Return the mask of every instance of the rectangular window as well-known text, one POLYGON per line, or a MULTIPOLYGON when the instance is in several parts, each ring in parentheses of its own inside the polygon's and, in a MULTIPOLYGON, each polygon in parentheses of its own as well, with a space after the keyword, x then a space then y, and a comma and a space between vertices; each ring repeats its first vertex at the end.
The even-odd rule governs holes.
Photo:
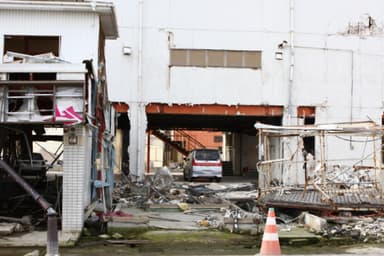
POLYGON ((217 67, 240 68, 246 68, 261 69, 261 51, 243 51, 225 50, 191 49, 170 49, 170 66, 182 66, 205 67, 217 67))
POLYGON ((5 35, 4 46, 4 55, 8 51, 24 54, 33 55, 37 55, 47 53, 51 53, 55 55, 55 56, 59 56, 59 42, 60 38, 57 36, 33 36, 5 35))
POLYGON ((214 138, 213 138, 215 143, 219 143, 223 142, 223 137, 221 136, 214 136, 214 138))

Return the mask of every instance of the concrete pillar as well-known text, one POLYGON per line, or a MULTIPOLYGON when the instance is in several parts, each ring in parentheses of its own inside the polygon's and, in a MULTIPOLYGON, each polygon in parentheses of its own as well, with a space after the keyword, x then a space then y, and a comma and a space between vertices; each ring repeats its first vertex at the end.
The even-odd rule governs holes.
MULTIPOLYGON (((280 143, 280 157, 286 159, 291 158, 294 156, 292 161, 296 164, 290 163, 291 164, 286 163, 281 165, 280 164, 275 167, 278 168, 274 170, 275 177, 282 181, 286 185, 304 184, 305 178, 303 166, 302 162, 303 160, 301 149, 304 146, 298 137, 284 137, 275 143, 280 143), (277 177, 275 176, 282 176, 283 177, 277 177)), ((283 126, 299 125, 303 125, 303 120, 297 117, 297 109, 292 107, 292 115, 288 115, 286 112, 283 118, 283 126)))
POLYGON ((145 108, 145 104, 141 103, 130 103, 129 107, 129 117, 131 126, 130 131, 130 145, 128 150, 130 158, 130 176, 135 180, 143 180, 145 173, 146 146, 146 137, 147 120, 145 108))
POLYGON ((90 203, 91 189, 91 137, 91 131, 83 125, 75 127, 71 127, 68 131, 64 133, 63 176, 63 220, 62 231, 81 231, 83 226, 84 218, 84 208, 90 203))
POLYGON ((233 170, 233 175, 240 175, 241 171, 241 134, 237 133, 232 133, 232 152, 233 158, 232 156, 233 170))
POLYGON ((232 151, 232 137, 231 133, 224 133, 223 136, 223 151, 222 153, 223 161, 231 161, 232 159, 231 153, 232 151))

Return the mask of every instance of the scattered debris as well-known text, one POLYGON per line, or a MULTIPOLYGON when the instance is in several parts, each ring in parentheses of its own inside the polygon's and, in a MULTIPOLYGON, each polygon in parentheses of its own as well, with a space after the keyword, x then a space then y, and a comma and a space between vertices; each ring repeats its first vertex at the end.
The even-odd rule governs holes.
POLYGON ((98 236, 99 238, 104 239, 109 239, 112 237, 110 235, 106 234, 102 234, 98 236))
POLYGON ((117 211, 105 214, 104 217, 104 218, 106 221, 111 220, 117 222, 138 223, 147 223, 149 222, 149 218, 145 216, 135 216, 131 214, 124 213, 123 211, 119 210, 117 211))
POLYGON ((119 233, 113 233, 111 237, 115 239, 122 239, 123 237, 124 236, 119 233))
POLYGON ((315 232, 319 232, 325 229, 327 225, 327 221, 326 220, 322 218, 309 213, 303 213, 304 217, 304 225, 315 232))
MULTIPOLYGON (((282 179, 267 183, 266 179, 272 180, 272 176, 263 176, 263 170, 259 169, 262 177, 258 184, 265 182, 263 186, 258 187, 252 183, 192 183, 175 181, 168 168, 160 168, 153 177, 149 176, 144 182, 133 182, 128 179, 118 181, 114 191, 114 200, 118 205, 113 213, 108 214, 110 221, 119 222, 130 222, 130 225, 143 224, 148 227, 178 230, 201 230, 208 229, 227 230, 234 233, 241 233, 245 231, 253 235, 260 234, 266 219, 266 208, 275 207, 279 230, 286 232, 304 227, 319 237, 330 238, 341 236, 348 236, 360 241, 384 241, 384 220, 378 212, 383 204, 377 193, 375 182, 377 167, 366 165, 361 160, 352 165, 330 162, 325 159, 315 159, 312 154, 308 159, 308 153, 306 158, 307 178, 303 187, 286 185, 282 179), (140 218, 146 222, 131 221, 140 218)), ((324 133, 358 134, 362 131, 370 136, 381 135, 382 131, 375 126, 371 130, 363 128, 343 126, 342 128, 324 128, 324 133)), ((283 159, 282 161, 297 161, 283 167, 288 168, 300 167, 300 172, 303 164, 298 157, 290 159, 283 159)), ((312 130, 302 130, 306 133, 318 135, 320 128, 316 128, 312 130)), ((265 166, 273 169, 274 160, 266 160, 265 166)), ((288 130, 287 136, 295 134, 295 130, 288 130)), ((281 168, 281 161, 277 162, 281 168)), ((302 133, 299 127, 298 134, 302 133)))
POLYGON ((18 224, 14 223, 0 223, 0 236, 5 236, 10 235, 15 232, 16 226, 18 224))
MULTIPOLYGON (((185 228, 190 229, 192 223, 197 228, 208 228, 219 229, 224 228, 234 232, 238 232, 246 226, 252 226, 255 230, 255 225, 263 222, 263 216, 259 214, 259 210, 256 206, 257 191, 254 183, 228 183, 224 184, 212 183, 192 183, 176 182, 168 168, 160 168, 153 177, 149 177, 142 183, 136 182, 132 182, 128 179, 124 180, 126 182, 118 181, 114 191, 114 201, 120 205, 114 213, 108 214, 112 221, 117 221, 126 222, 138 216, 126 214, 122 210, 136 207, 146 211, 139 216, 150 219, 146 224, 151 225, 151 222, 157 221, 156 227, 175 227, 174 223, 179 223, 177 228, 184 228, 180 225, 185 225, 185 228), (171 218, 178 213, 184 215, 184 217, 171 218)), ((132 213, 128 209, 127 212, 132 213)))
POLYGON ((173 182, 173 178, 171 173, 170 170, 166 167, 162 167, 155 172, 152 183, 152 189, 154 189, 157 191, 163 191, 168 190, 170 189, 173 182))
POLYGON ((349 236, 353 238, 362 242, 384 242, 384 218, 379 217, 374 220, 369 217, 367 218, 360 218, 360 221, 354 221, 349 223, 343 224, 337 224, 330 226, 320 233, 325 237, 331 237, 344 236, 348 237, 349 236))

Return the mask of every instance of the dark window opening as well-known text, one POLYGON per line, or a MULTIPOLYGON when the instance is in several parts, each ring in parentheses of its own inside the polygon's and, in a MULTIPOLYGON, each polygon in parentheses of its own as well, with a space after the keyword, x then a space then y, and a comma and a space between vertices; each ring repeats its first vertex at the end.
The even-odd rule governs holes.
MULTIPOLYGON (((313 136, 309 136, 311 137, 304 137, 303 139, 304 143, 304 147, 307 152, 312 154, 313 156, 315 152, 315 137, 313 136)), ((307 125, 311 125, 315 124, 315 118, 313 117, 305 117, 304 120, 304 124, 307 125)))
POLYGON ((56 56, 59 56, 59 44, 60 38, 57 36, 23 36, 5 35, 4 46, 4 55, 8 51, 25 54, 32 55, 37 55, 47 53, 52 53, 56 56))
MULTIPOLYGON (((309 106, 299 106, 297 110, 298 116, 299 118, 303 118, 304 120, 304 125, 314 125, 315 123, 315 107, 309 106)), ((309 137, 304 137, 303 140, 304 144, 304 148, 307 153, 311 153, 313 156, 315 153, 315 139, 314 135, 309 137)))
POLYGON ((219 143, 223 142, 223 140, 222 136, 214 136, 213 139, 215 143, 219 143))

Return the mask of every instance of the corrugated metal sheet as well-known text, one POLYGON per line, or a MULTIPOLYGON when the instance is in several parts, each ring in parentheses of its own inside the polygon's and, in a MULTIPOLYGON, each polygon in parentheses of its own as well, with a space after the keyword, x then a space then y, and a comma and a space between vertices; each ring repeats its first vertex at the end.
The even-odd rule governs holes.
POLYGON ((320 192, 316 190, 296 190, 274 191, 268 194, 262 199, 262 203, 267 206, 280 207, 303 209, 312 210, 310 209, 319 210, 357 210, 355 211, 364 210, 384 209, 384 200, 377 196, 381 194, 375 189, 366 189, 364 190, 350 191, 346 192, 338 191, 327 191, 332 201, 329 201, 323 198, 320 192))

